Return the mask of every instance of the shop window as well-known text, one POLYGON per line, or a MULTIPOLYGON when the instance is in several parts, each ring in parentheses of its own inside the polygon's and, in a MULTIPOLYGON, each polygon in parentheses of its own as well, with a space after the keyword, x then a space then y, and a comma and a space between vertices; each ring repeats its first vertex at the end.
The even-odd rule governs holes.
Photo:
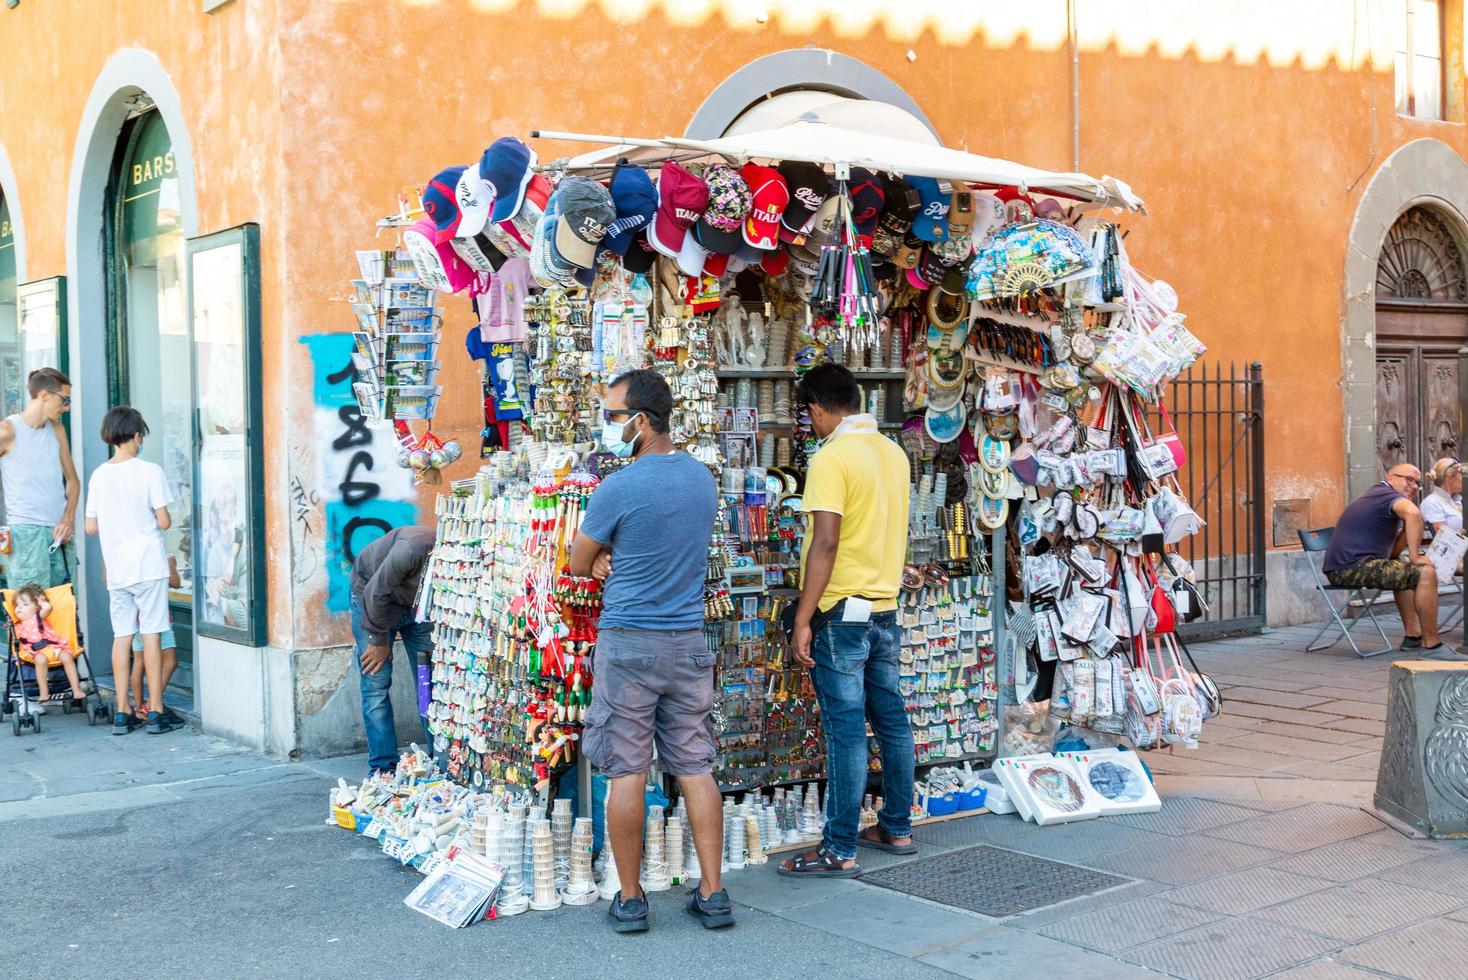
POLYGON ((1444 119, 1444 0, 1403 0, 1399 10, 1396 47, 1394 61, 1396 111, 1400 114, 1427 119, 1444 119))
POLYGON ((110 404, 128 404, 140 410, 151 429, 142 456, 163 468, 173 497, 170 508, 172 528, 164 534, 168 553, 176 562, 182 583, 170 593, 181 664, 180 683, 189 685, 187 639, 192 623, 193 508, 192 477, 194 458, 192 360, 185 287, 185 235, 182 221, 179 178, 169 133, 160 113, 150 108, 128 119, 121 134, 110 190, 107 239, 109 292, 108 359, 110 404))
POLYGON ((8 201, 0 193, 0 417, 6 417, 19 411, 24 407, 23 391, 24 383, 19 347, 16 254, 13 228, 8 201))

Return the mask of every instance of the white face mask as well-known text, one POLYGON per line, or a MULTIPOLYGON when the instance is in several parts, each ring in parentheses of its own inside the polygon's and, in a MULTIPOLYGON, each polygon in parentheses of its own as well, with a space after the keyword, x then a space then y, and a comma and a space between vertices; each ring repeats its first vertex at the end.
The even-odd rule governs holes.
POLYGON ((632 416, 625 422, 605 421, 602 428, 601 439, 604 449, 621 458, 627 458, 634 455, 636 445, 641 435, 641 431, 629 441, 624 438, 625 426, 642 413, 638 412, 632 416))

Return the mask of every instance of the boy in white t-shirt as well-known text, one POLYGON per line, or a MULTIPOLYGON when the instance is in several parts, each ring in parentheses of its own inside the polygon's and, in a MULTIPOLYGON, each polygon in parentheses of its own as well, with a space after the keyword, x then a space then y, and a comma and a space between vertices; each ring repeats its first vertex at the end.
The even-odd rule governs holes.
POLYGON ((112 659, 117 701, 112 733, 126 734, 143 722, 149 734, 161 734, 180 726, 164 711, 160 635, 169 628, 168 585, 169 572, 162 532, 172 525, 167 507, 173 500, 161 467, 138 458, 148 427, 137 409, 120 405, 109 410, 102 423, 102 440, 115 449, 113 457, 94 471, 89 481, 85 514, 87 534, 100 534, 114 636, 112 659), (144 669, 149 689, 147 720, 140 723, 129 705, 129 678, 133 635, 142 633, 144 669))

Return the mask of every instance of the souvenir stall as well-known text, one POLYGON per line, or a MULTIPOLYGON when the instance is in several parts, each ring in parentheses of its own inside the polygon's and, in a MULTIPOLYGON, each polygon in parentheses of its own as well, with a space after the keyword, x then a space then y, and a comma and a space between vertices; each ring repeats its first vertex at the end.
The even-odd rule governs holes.
MULTIPOLYGON (((419 615, 434 622, 434 660, 419 689, 435 761, 406 759, 394 785, 343 787, 337 820, 407 832, 412 824, 351 805, 364 797, 397 803, 430 783, 465 829, 477 815, 530 853, 523 811, 574 770, 594 667, 600 583, 568 574, 567 555, 588 502, 603 477, 628 463, 598 445, 600 391, 626 369, 655 368, 675 392, 674 442, 711 468, 721 493, 705 592, 707 644, 716 655, 717 778, 725 792, 730 867, 819 834, 825 745, 810 677, 792 662, 776 623, 798 590, 804 468, 818 446, 794 393, 801 373, 822 362, 846 365, 862 384, 864 407, 906 452, 911 465, 908 549, 899 616, 903 632, 900 679, 915 734, 923 817, 991 804, 1046 822, 1150 807, 1132 749, 1194 744, 1217 698, 1206 678, 1184 667, 1172 627, 1202 609, 1174 545, 1200 526, 1172 475, 1187 459, 1175 432, 1151 423, 1163 387, 1202 353, 1168 286, 1131 266, 1116 217, 1143 207, 1125 185, 804 122, 710 142, 535 132, 534 137, 608 144, 609 149, 543 163, 523 140, 500 138, 471 166, 446 168, 424 186, 421 217, 407 211, 384 223, 401 229, 401 250, 360 255, 358 396, 365 416, 398 426, 406 465, 430 482, 451 451, 432 434, 437 359, 449 355, 434 295, 473 306, 466 353, 483 362, 481 470, 437 498, 439 541, 424 579, 419 615)), ((690 877, 686 821, 659 811, 648 823, 647 887, 690 877)), ((421 835, 412 859, 455 846, 462 834, 421 835)), ((515 886, 528 895, 538 858, 525 864, 515 886)))

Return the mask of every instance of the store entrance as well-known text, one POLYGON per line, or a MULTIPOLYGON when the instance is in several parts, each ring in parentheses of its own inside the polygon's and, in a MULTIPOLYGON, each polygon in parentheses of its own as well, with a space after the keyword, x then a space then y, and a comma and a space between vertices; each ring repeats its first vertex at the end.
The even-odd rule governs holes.
POLYGON ((175 167, 171 138, 159 112, 150 110, 129 120, 122 130, 109 198, 107 246, 109 290, 108 379, 110 404, 137 407, 150 427, 141 457, 162 466, 173 498, 170 530, 165 533, 165 545, 179 576, 170 583, 170 605, 179 663, 171 685, 189 698, 193 688, 193 466, 194 452, 192 358, 187 316, 184 275, 185 237, 181 219, 178 172, 175 167))
POLYGON ((1415 207, 1406 212, 1390 230, 1379 260, 1377 285, 1376 428, 1378 457, 1383 470, 1405 461, 1426 470, 1440 457, 1461 458, 1463 411, 1460 396, 1458 351, 1468 344, 1468 286, 1462 254, 1443 217, 1425 207, 1415 207))

